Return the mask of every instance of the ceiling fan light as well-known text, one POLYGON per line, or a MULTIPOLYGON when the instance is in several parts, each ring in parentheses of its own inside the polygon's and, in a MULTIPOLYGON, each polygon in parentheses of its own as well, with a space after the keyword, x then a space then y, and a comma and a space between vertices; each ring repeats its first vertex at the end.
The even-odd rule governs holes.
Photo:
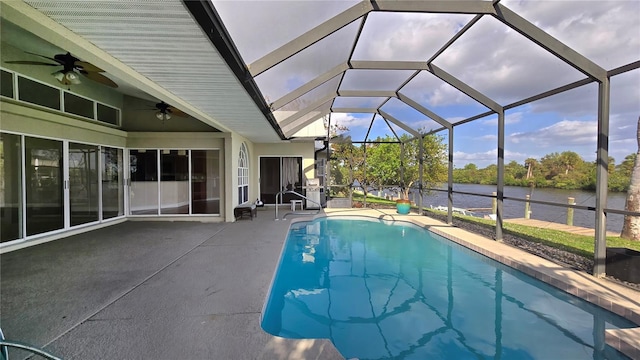
POLYGON ((81 83, 80 79, 77 73, 70 71, 71 72, 67 72, 64 76, 67 81, 72 84, 76 85, 81 83))
POLYGON ((162 121, 171 119, 171 117, 169 113, 163 112, 157 112, 156 115, 157 119, 162 120, 162 121))
POLYGON ((56 80, 57 80, 61 83, 63 83, 65 75, 60 71, 56 72, 55 72, 52 74, 56 80))

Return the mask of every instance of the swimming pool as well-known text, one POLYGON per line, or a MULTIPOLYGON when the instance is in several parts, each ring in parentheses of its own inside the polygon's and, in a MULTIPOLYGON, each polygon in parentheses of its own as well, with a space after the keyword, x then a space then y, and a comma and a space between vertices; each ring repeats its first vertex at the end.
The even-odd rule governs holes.
POLYGON ((353 220, 322 218, 313 221, 293 224, 285 244, 264 310, 261 325, 269 334, 290 338, 329 338, 344 357, 363 359, 476 359, 480 358, 509 359, 622 359, 626 357, 604 343, 604 329, 627 328, 637 326, 623 318, 460 246, 410 223, 394 223, 361 219, 353 220))

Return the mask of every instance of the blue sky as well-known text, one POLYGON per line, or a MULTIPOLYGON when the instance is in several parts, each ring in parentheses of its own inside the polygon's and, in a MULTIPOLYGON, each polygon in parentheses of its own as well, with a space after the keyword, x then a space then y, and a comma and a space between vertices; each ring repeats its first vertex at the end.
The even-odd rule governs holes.
MULTIPOLYGON (((485 16, 434 61, 438 66, 500 104, 505 105, 586 77, 581 73, 491 17, 485 16)), ((640 60, 640 0, 616 1, 531 1, 503 0, 502 4, 607 70, 640 60)), ((550 152, 575 151, 588 161, 594 161, 596 148, 597 84, 590 84, 574 90, 509 110, 506 117, 505 160, 523 163, 527 157, 540 158, 550 152)), ((249 64, 357 2, 351 1, 216 1, 214 3, 245 61, 249 64), (275 16, 280 20, 274 25, 272 20, 275 16)), ((384 60, 425 61, 473 17, 468 15, 412 14, 404 13, 370 13, 353 54, 353 60, 384 60)), ((348 57, 358 29, 358 23, 353 23, 257 77, 256 81, 268 101, 273 101, 342 62, 348 57)), ((636 124, 640 115, 640 69, 611 78, 610 140, 609 151, 619 164, 626 155, 636 152, 636 124)), ((399 91, 449 121, 455 122, 486 111, 486 108, 427 72, 422 72, 399 91)), ((472 161, 482 168, 496 161, 497 116, 493 115, 454 128, 454 165, 459 168, 472 161)), ((348 70, 340 89, 395 90, 407 76, 406 71, 375 75, 362 70, 348 70)), ((439 125, 393 98, 381 109, 412 127, 432 129, 439 125)), ((363 140, 371 121, 373 114, 333 113, 331 121, 348 127, 353 140, 363 140)), ((287 106, 285 110, 294 111, 303 108, 315 97, 335 91, 339 78, 298 102, 287 106)), ((391 133, 383 120, 376 118, 369 137, 391 133)), ((370 106, 380 99, 344 99, 335 103, 345 107, 366 101, 370 106)), ((283 112, 277 115, 286 117, 289 113, 283 112)))

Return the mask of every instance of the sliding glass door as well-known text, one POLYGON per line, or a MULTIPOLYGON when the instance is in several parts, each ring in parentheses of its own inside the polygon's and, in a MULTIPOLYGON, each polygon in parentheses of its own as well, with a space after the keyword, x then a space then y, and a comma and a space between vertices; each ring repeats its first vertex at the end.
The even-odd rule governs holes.
POLYGON ((189 158, 187 150, 162 150, 161 155, 161 173, 160 192, 161 214, 189 214, 189 158))
POLYGON ((136 215, 149 215, 158 214, 159 195, 158 170, 158 150, 142 150, 130 150, 130 179, 131 183, 129 191, 129 201, 131 214, 136 215))
POLYGON ((130 214, 135 215, 175 215, 220 214, 220 163, 218 150, 132 149, 130 153, 130 172, 131 176, 130 197, 130 214))
POLYGON ((102 220, 125 216, 125 191, 123 149, 104 147, 65 140, 58 140, 0 132, 0 243, 13 241, 88 224, 97 223, 102 220))
POLYGON ((99 151, 98 146, 73 143, 69 143, 69 152, 68 156, 69 170, 69 190, 70 212, 70 225, 73 226, 91 222, 95 222, 99 220, 99 195, 98 172, 98 157, 99 151))
POLYGON ((25 166, 26 188, 26 236, 64 228, 64 193, 63 168, 64 164, 63 157, 63 142, 59 141, 39 138, 25 137, 25 166))
MULTIPOLYGON (((284 190, 293 190, 303 195, 302 182, 302 157, 260 157, 260 198, 266 204, 275 204, 277 193, 284 190)), ((301 198, 293 194, 284 194, 282 199, 283 203, 288 203, 293 199, 299 199, 301 198)))
POLYGON ((220 171, 219 150, 191 150, 191 167, 192 171, 191 180, 191 198, 192 214, 220 214, 220 194, 221 190, 220 177, 220 171))
POLYGON ((20 135, 0 133, 0 242, 4 242, 18 239, 23 237, 22 216, 22 158, 21 139, 20 135))
POLYGON ((124 179, 123 150, 115 148, 103 147, 102 152, 102 215, 103 219, 108 219, 124 215, 124 179))

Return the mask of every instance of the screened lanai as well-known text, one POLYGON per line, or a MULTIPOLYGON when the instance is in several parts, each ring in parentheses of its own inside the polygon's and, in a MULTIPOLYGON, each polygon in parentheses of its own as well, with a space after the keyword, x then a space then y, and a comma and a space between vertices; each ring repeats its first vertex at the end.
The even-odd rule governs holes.
MULTIPOLYGON (((636 123, 640 114, 640 3, 629 1, 354 1, 237 2, 214 0, 212 9, 220 18, 245 67, 244 80, 255 85, 255 100, 278 127, 284 140, 301 136, 347 140, 365 146, 385 137, 395 142, 420 141, 426 135, 437 134, 447 146, 448 172, 446 186, 436 189, 448 193, 448 218, 451 223, 453 200, 457 193, 453 183, 453 170, 471 163, 496 166, 495 195, 479 194, 497 199, 496 239, 502 239, 504 202, 524 202, 505 191, 505 164, 514 161, 518 163, 564 151, 577 152, 584 160, 595 164, 595 196, 587 201, 568 206, 578 211, 586 211, 593 215, 595 231, 595 275, 604 274, 606 216, 640 215, 608 204, 609 167, 611 162, 636 152, 636 123)), ((537 201, 547 206, 555 202, 537 201)), ((418 154, 420 164, 425 155, 418 154)))

